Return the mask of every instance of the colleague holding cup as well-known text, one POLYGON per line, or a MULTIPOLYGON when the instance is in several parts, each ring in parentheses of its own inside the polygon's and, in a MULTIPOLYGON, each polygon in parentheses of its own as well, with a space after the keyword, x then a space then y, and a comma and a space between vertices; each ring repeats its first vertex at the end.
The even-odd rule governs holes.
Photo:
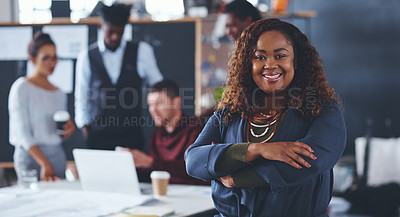
POLYGON ((63 126, 63 131, 60 137, 56 130, 56 125, 53 120, 54 115, 58 110, 67 110, 67 95, 51 83, 48 78, 53 74, 58 61, 55 44, 49 35, 42 32, 36 32, 28 47, 29 60, 33 63, 33 72, 28 76, 18 78, 13 84, 10 90, 8 106, 9 110, 10 136, 9 135, 10 143, 15 146, 14 157, 14 167, 20 182, 22 183, 26 177, 23 171, 37 170, 36 177, 43 181, 53 181, 65 177, 66 159, 66 155, 62 146, 61 147, 62 139, 68 138, 75 131, 75 125, 70 119, 63 126))
POLYGON ((58 110, 60 111, 56 111, 53 116, 53 119, 56 124, 56 130, 59 135, 63 135, 65 129, 65 125, 67 124, 70 119, 70 116, 68 112, 64 110, 58 110))

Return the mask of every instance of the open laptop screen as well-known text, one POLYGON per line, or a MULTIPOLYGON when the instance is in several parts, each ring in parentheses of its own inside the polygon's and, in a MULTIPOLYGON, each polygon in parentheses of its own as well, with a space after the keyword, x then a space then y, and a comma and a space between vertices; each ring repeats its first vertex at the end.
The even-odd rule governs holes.
POLYGON ((128 152, 124 152, 86 149, 74 149, 73 154, 79 175, 79 177, 83 190, 100 191, 126 193, 137 195, 141 194, 139 183, 132 155, 128 152))

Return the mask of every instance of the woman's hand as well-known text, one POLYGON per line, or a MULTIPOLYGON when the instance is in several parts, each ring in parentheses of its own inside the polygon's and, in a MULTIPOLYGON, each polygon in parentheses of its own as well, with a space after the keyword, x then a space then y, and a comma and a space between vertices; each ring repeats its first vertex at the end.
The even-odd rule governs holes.
POLYGON ((306 144, 299 142, 277 142, 275 143, 251 143, 248 147, 246 155, 244 159, 245 161, 250 162, 254 160, 259 157, 262 157, 266 159, 271 160, 281 161, 286 163, 296 168, 301 169, 302 167, 298 164, 300 164, 308 168, 312 166, 299 155, 302 155, 311 159, 314 160, 316 159, 316 156, 311 153, 315 152, 306 144))
POLYGON ((63 138, 66 139, 70 136, 71 136, 73 132, 74 132, 76 127, 75 126, 75 125, 71 119, 69 119, 66 124, 63 125, 63 128, 64 130, 62 134, 63 138))
POLYGON ((50 181, 62 180, 59 177, 55 176, 54 170, 51 164, 44 164, 41 168, 40 180, 43 181, 50 181))
POLYGON ((236 186, 233 179, 232 175, 228 175, 224 177, 220 177, 218 180, 226 187, 231 188, 237 187, 236 186))
POLYGON ((41 168, 40 173, 40 180, 43 181, 51 181, 60 180, 60 178, 56 177, 54 171, 54 170, 51 164, 47 158, 41 151, 37 145, 32 145, 28 150, 29 153, 35 161, 39 164, 41 168))

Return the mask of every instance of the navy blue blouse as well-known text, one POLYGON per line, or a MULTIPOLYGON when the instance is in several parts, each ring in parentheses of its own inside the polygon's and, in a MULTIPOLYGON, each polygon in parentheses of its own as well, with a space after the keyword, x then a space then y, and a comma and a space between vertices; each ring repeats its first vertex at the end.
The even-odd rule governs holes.
POLYGON ((260 177, 271 186, 267 188, 226 188, 217 178, 229 175, 216 171, 215 166, 218 159, 230 145, 244 142, 248 120, 243 119, 238 115, 234 115, 231 122, 223 124, 223 111, 216 113, 212 116, 195 142, 187 150, 185 154, 186 168, 189 175, 204 180, 212 180, 212 196, 216 209, 224 216, 245 216, 286 217, 320 217, 327 216, 327 210, 331 197, 333 181, 332 169, 344 151, 346 139, 346 129, 342 113, 338 105, 334 103, 333 107, 325 108, 318 117, 303 117, 297 110, 289 109, 284 124, 274 139, 275 142, 286 141, 298 141, 309 145, 315 151, 316 161, 303 158, 311 164, 310 168, 297 169, 283 162, 269 160, 262 158, 253 161, 252 166, 260 177))

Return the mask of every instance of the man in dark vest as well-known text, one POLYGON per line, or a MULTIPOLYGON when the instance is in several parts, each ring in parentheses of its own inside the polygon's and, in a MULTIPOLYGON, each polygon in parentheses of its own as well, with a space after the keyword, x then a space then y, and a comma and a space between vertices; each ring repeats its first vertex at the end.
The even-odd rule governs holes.
POLYGON ((121 146, 142 149, 143 141, 140 125, 140 121, 142 106, 142 82, 145 81, 150 86, 163 79, 157 64, 152 47, 144 42, 135 43, 124 41, 123 36, 125 26, 128 22, 130 11, 126 5, 120 4, 115 4, 101 7, 101 23, 99 24, 100 34, 97 42, 91 45, 88 50, 81 53, 78 58, 76 68, 75 109, 75 119, 77 126, 82 128, 82 132, 87 138, 88 148, 113 150, 116 146, 121 146))

